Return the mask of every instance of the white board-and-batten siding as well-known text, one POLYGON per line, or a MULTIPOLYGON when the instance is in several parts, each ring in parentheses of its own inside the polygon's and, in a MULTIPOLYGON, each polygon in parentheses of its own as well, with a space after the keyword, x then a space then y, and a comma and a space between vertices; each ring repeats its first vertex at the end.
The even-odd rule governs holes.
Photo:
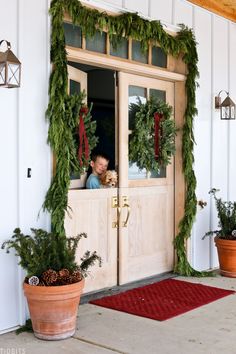
MULTIPOLYGON (((48 85, 50 68, 49 57, 49 25, 48 8, 49 4, 47 0, 36 1, 28 0, 0 0, 0 40, 5 39, 10 41, 12 50, 22 63, 22 76, 21 87, 17 89, 0 88, 1 125, 0 134, 0 164, 1 168, 0 179, 0 194, 1 198, 0 209, 0 243, 11 237, 15 228, 20 227, 24 233, 30 232, 30 227, 43 228, 48 228, 50 224, 48 216, 42 213, 38 215, 51 179, 51 154, 47 142, 47 124, 45 118, 45 112, 48 100, 48 85), (31 178, 27 178, 27 169, 31 168, 31 178)), ((0 301, 0 333, 11 329, 24 322, 26 312, 22 289, 23 273, 17 265, 18 261, 13 252, 9 255, 4 251, 0 249, 0 280, 1 284, 0 301)), ((2 44, 0 51, 6 51, 6 46, 2 44)))
MULTIPOLYGON (((49 228, 50 221, 48 216, 41 212, 38 219, 38 214, 49 186, 52 171, 50 150, 47 144, 47 123, 45 119, 45 112, 48 100, 48 84, 50 68, 49 58, 50 36, 50 20, 48 14, 49 0, 34 1, 30 0, 0 0, 1 5, 0 20, 0 39, 8 39, 11 43, 13 52, 17 55, 22 63, 22 84, 20 89, 0 89, 1 119, 0 140, 1 144, 0 153, 1 172, 0 177, 0 194, 1 198, 0 211, 0 243, 11 236, 15 227, 19 227, 25 232, 29 232, 31 227, 49 228), (32 168, 32 178, 27 178, 27 168, 32 168)), ((200 79, 198 79, 197 100, 198 115, 195 119, 194 130, 196 144, 194 150, 195 163, 194 167, 197 179, 197 199, 206 201, 207 205, 203 210, 199 209, 193 229, 190 245, 190 259, 193 266, 198 269, 207 269, 218 265, 213 241, 209 239, 201 240, 206 231, 217 228, 217 219, 213 203, 210 199, 208 192, 212 186, 221 189, 221 196, 226 199, 236 200, 236 168, 235 164, 236 142, 234 138, 236 131, 236 121, 228 122, 220 121, 219 112, 214 109, 214 97, 221 90, 229 91, 232 99, 236 102, 236 72, 235 68, 236 56, 236 24, 183 0, 91 0, 83 3, 95 5, 103 10, 120 11, 135 11, 147 18, 158 19, 174 27, 181 23, 193 28, 198 45, 200 79)), ((0 250, 0 281, 4 290, 0 292, 0 331, 7 331, 24 322, 26 314, 21 287, 23 276, 17 265, 17 258, 0 250)))

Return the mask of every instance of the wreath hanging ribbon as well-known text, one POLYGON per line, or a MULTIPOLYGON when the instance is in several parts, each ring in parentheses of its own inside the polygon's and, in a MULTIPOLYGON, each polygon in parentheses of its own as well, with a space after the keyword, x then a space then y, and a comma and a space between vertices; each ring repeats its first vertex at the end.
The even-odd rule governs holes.
POLYGON ((88 111, 88 107, 84 106, 82 108, 81 106, 80 112, 78 132, 79 136, 79 144, 78 157, 80 165, 81 167, 83 164, 82 158, 83 150, 83 145, 84 147, 84 151, 85 159, 88 160, 89 158, 89 144, 88 139, 86 133, 84 121, 83 117, 87 115, 88 111))
POLYGON ((154 129, 155 133, 154 137, 155 141, 155 160, 158 160, 159 154, 159 145, 160 129, 160 121, 162 117, 162 115, 157 112, 155 112, 154 115, 154 129))

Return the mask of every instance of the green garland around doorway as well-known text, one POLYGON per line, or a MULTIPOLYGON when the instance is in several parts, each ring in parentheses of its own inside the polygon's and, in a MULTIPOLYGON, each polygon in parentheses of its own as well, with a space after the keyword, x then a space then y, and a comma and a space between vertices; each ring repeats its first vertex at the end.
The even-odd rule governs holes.
POLYGON ((84 6, 77 0, 52 0, 50 9, 51 19, 51 60, 53 67, 50 82, 49 95, 50 95, 47 113, 49 120, 49 131, 48 140, 56 156, 57 164, 56 176, 45 201, 45 209, 52 213, 52 225, 57 232, 65 232, 63 223, 67 202, 67 195, 69 184, 69 174, 70 166, 74 160, 74 156, 69 149, 67 141, 71 127, 67 119, 71 120, 71 104, 67 92, 67 63, 65 47, 65 39, 63 27, 63 18, 65 11, 71 17, 73 24, 80 26, 83 33, 89 36, 93 36, 97 30, 102 31, 105 27, 113 45, 118 44, 122 37, 140 40, 143 50, 148 48, 149 43, 160 45, 166 54, 170 54, 177 57, 181 53, 188 70, 186 85, 187 104, 185 114, 185 121, 183 129, 183 171, 186 185, 185 214, 179 225, 179 232, 174 243, 177 255, 177 264, 175 270, 180 275, 206 275, 194 270, 187 261, 186 248, 186 240, 190 235, 196 212, 197 203, 195 194, 196 180, 193 168, 194 159, 193 154, 194 137, 193 132, 193 119, 197 112, 195 100, 195 92, 197 84, 198 70, 197 66, 198 58, 195 39, 192 31, 183 25, 176 36, 169 35, 163 28, 159 21, 148 21, 133 13, 126 13, 116 16, 110 16, 105 12, 101 12, 84 6))

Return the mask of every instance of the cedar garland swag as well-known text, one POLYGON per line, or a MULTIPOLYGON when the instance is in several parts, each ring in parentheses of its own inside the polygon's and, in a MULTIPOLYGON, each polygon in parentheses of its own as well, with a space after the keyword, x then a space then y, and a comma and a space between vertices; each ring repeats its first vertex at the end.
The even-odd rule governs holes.
POLYGON ((50 79, 49 96, 49 103, 47 111, 47 116, 49 123, 48 141, 54 152, 57 160, 56 173, 45 199, 44 208, 51 213, 52 225, 56 233, 64 233, 64 218, 67 207, 67 196, 70 179, 70 167, 76 165, 76 153, 68 145, 68 140, 72 138, 70 132, 72 128, 70 124, 74 120, 73 108, 67 93, 67 63, 63 25, 63 16, 66 11, 75 25, 79 25, 85 34, 92 37, 98 29, 101 33, 105 27, 114 47, 118 44, 122 37, 128 38, 130 37, 141 42, 143 50, 147 49, 150 42, 159 44, 166 54, 170 54, 176 57, 181 53, 188 70, 186 85, 187 104, 185 114, 185 122, 183 128, 183 146, 182 150, 183 162, 183 171, 186 185, 185 208, 185 214, 179 225, 179 232, 174 242, 177 256, 177 264, 175 268, 175 272, 182 275, 190 276, 194 275, 203 276, 209 274, 196 271, 190 265, 187 259, 185 244, 190 235, 197 209, 197 203, 195 191, 196 187, 196 179, 193 167, 194 160, 193 151, 194 140, 193 129, 193 120, 197 112, 195 98, 195 92, 197 84, 196 80, 199 74, 197 65, 198 59, 195 38, 192 30, 183 25, 176 36, 169 35, 163 28, 160 22, 156 20, 152 21, 146 20, 133 13, 126 13, 116 16, 109 16, 107 13, 85 7, 77 0, 52 0, 50 9, 51 19, 51 60, 53 67, 50 79))

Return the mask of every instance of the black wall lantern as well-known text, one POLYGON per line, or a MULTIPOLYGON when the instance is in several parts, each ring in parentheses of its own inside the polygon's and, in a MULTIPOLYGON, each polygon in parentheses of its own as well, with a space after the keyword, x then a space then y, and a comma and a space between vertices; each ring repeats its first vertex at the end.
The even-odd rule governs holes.
POLYGON ((21 75, 21 64, 17 57, 15 56, 11 50, 11 43, 5 40, 1 40, 0 43, 0 47, 4 41, 5 43, 6 41, 7 49, 5 52, 0 52, 0 87, 12 88, 19 87, 20 87, 21 75))
POLYGON ((218 96, 215 97, 215 107, 216 109, 220 109, 220 116, 222 120, 233 120, 236 118, 235 105, 235 104, 229 96, 229 92, 225 91, 226 90, 221 90, 218 95, 218 96), (221 104, 221 99, 220 94, 223 92, 225 92, 227 96, 221 104))

